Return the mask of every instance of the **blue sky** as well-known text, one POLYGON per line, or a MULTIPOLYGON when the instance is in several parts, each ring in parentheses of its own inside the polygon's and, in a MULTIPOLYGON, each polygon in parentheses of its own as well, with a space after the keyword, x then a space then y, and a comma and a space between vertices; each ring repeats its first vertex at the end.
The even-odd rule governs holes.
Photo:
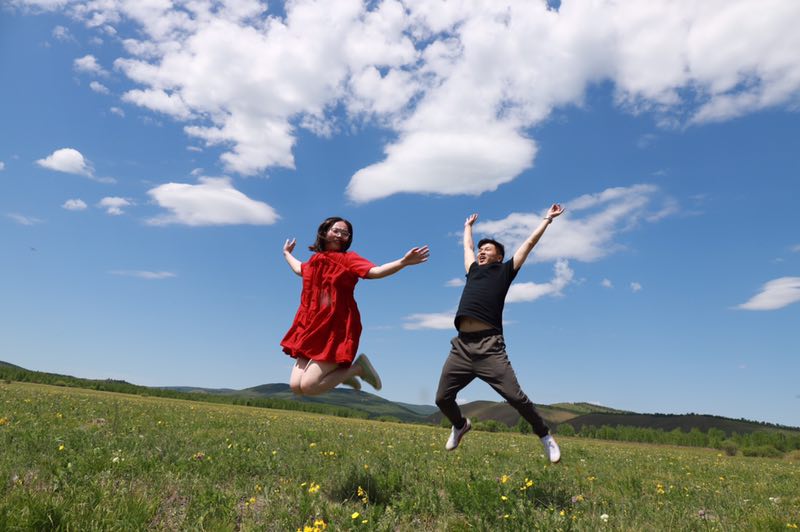
MULTIPOLYGON (((505 333, 511 361, 525 390, 536 403, 589 401, 638 412, 704 413, 800 426, 800 352, 797 330, 800 290, 800 215, 796 206, 800 165, 800 35, 800 5, 793 1, 751 2, 562 2, 556 10, 538 2, 297 1, 287 6, 240 0, 222 2, 12 1, 0 8, 0 276, 0 359, 32 369, 91 378, 115 378, 150 386, 187 385, 234 389, 287 380, 291 362, 278 347, 299 303, 300 283, 281 257, 283 240, 296 237, 301 261, 322 218, 343 215, 355 224, 353 250, 377 263, 394 260, 414 245, 430 244, 431 261, 386 279, 359 282, 356 293, 365 327, 361 345, 384 377, 383 398, 430 405, 446 355, 463 278, 460 238, 465 216, 477 211, 476 236, 492 235, 514 249, 552 202, 562 203, 568 211, 551 226, 518 276, 507 300, 505 333)), ((488 386, 476 381, 460 394, 463 401, 498 398, 488 386)))

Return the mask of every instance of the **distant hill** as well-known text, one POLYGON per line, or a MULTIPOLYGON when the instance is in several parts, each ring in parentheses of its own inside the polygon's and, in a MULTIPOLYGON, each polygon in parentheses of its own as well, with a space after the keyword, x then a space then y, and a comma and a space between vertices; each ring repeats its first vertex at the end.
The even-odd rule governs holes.
POLYGON ((592 426, 599 427, 606 425, 614 427, 618 425, 658 429, 669 431, 677 429, 687 432, 694 428, 706 433, 711 428, 722 430, 728 437, 733 433, 748 434, 758 430, 770 429, 794 432, 800 431, 798 428, 745 420, 738 420, 716 416, 693 414, 648 414, 626 413, 609 413, 597 412, 579 416, 565 421, 578 431, 584 426, 592 426))
MULTIPOLYGON (((32 371, 0 360, 0 379, 14 380, 85 388, 143 395, 148 395, 296 410, 305 410, 334 415, 394 419, 406 422, 439 424, 443 416, 434 405, 418 405, 388 401, 372 393, 344 388, 337 388, 323 395, 314 397, 299 397, 294 395, 286 383, 265 384, 241 390, 181 386, 158 388, 140 386, 117 380, 92 380, 63 375, 32 371)), ((578 431, 585 426, 615 426, 620 425, 670 431, 678 428, 685 432, 695 428, 705 432, 712 427, 721 430, 728 435, 734 433, 747 434, 760 430, 777 430, 798 433, 800 428, 716 416, 693 414, 640 414, 582 402, 535 405, 547 423, 553 427, 566 422, 578 431)), ((476 421, 495 420, 512 428, 518 423, 520 415, 506 402, 476 401, 461 405, 463 414, 476 421)))
MULTIPOLYGON (((503 423, 508 426, 515 426, 521 417, 518 412, 506 402, 480 401, 475 401, 460 405, 463 414, 473 420, 482 421, 494 420, 503 423)), ((601 413, 623 413, 623 411, 588 403, 560 403, 552 405, 535 405, 537 410, 549 425, 555 426, 573 419, 583 414, 596 412, 601 413)), ((430 421, 437 424, 441 422, 442 414, 438 411, 429 417, 430 421)))

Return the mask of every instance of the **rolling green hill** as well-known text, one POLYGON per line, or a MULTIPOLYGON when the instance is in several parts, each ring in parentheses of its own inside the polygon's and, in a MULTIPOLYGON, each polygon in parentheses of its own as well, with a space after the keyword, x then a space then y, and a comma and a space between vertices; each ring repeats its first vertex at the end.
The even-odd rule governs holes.
MULTIPOLYGON (((0 360, 0 379, 94 389, 141 395, 152 395, 210 402, 226 403, 293 410, 302 410, 341 416, 393 419, 413 423, 441 423, 442 415, 435 406, 406 404, 389 401, 369 392, 338 388, 317 397, 299 397, 294 395, 287 384, 281 383, 266 384, 241 390, 186 387, 150 388, 116 380, 93 380, 29 370, 0 360)), ((588 403, 559 403, 551 405, 537 405, 537 409, 552 428, 565 423, 578 431, 585 426, 625 426, 670 431, 676 429, 686 431, 697 429, 705 432, 712 428, 723 431, 727 436, 733 433, 746 434, 766 430, 778 430, 796 434, 800 428, 716 416, 693 414, 640 414, 588 403)), ((513 428, 518 422, 521 416, 506 402, 476 401, 461 406, 464 415, 476 421, 496 421, 513 428)))
POLYGON ((800 432, 798 428, 744 420, 738 420, 716 416, 693 414, 684 414, 680 415, 668 414, 607 413, 596 412, 575 417, 566 421, 578 431, 585 426, 601 427, 605 425, 614 427, 618 425, 657 429, 668 431, 679 429, 686 432, 695 429, 705 432, 712 428, 721 430, 728 436, 734 433, 747 434, 760 430, 770 429, 786 431, 794 433, 800 432))
MULTIPOLYGON (((507 403, 490 401, 475 401, 459 406, 465 416, 477 421, 485 421, 494 420, 511 427, 518 423, 520 416, 516 410, 507 403)), ((623 411, 588 403, 559 403, 551 405, 536 405, 537 410, 549 425, 556 426, 588 413, 623 413, 623 411)), ((439 411, 429 416, 431 422, 437 424, 441 422, 442 415, 439 411)))

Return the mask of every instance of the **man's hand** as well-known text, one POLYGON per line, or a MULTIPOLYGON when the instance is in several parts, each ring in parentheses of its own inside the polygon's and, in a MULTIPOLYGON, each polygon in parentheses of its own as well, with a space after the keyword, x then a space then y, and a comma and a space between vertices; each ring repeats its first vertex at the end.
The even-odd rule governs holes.
POLYGON ((477 219, 479 214, 475 213, 466 218, 465 223, 465 227, 472 226, 477 219))
POLYGON ((561 205, 557 204, 553 204, 549 209, 546 218, 548 218, 552 219, 560 215, 564 212, 564 208, 561 205))

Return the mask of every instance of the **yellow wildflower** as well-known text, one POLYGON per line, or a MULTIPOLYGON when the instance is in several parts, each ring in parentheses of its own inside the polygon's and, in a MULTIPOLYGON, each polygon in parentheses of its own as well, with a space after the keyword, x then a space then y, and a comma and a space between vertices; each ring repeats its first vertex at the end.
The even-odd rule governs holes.
POLYGON ((508 499, 508 497, 504 495, 500 497, 502 501, 507 501, 508 499))
POLYGON ((311 482, 311 484, 308 490, 308 492, 312 494, 318 492, 320 488, 320 485, 313 482, 311 482))
POLYGON ((510 479, 511 478, 507 475, 503 474, 500 480, 502 484, 503 484, 507 483, 510 479))
POLYGON ((58 448, 58 451, 63 451, 65 448, 64 444, 60 444, 58 448))
POLYGON ((355 512, 351 514, 351 518, 354 520, 358 518, 360 515, 360 513, 359 512, 355 512))
POLYGON ((3 417, 1 418, 0 419, 0 426, 2 426, 8 424, 9 420, 7 418, 3 417))

